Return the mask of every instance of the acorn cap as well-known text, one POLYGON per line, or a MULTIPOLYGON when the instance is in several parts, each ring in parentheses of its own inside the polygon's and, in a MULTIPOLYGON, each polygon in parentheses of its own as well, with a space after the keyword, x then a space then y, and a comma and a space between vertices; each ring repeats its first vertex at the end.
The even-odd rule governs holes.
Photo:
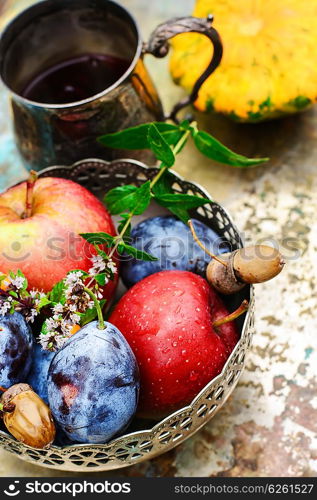
POLYGON ((245 283, 240 282, 236 277, 233 267, 233 258, 236 252, 237 251, 221 255, 221 259, 226 265, 222 264, 218 261, 214 260, 211 260, 207 267, 206 274, 207 279, 209 283, 213 285, 216 290, 225 295, 229 295, 239 291, 245 286, 245 283))
POLYGON ((4 405, 10 403, 15 396, 21 393, 29 390, 33 390, 30 385, 24 383, 20 383, 12 386, 3 393, 0 400, 4 405))

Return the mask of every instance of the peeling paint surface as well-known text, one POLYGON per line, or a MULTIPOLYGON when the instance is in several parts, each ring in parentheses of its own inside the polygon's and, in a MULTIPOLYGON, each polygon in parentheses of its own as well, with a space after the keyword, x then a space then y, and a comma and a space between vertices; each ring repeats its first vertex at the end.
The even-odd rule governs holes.
MULTIPOLYGON (((256 286, 256 332, 245 370, 235 391, 224 407, 201 431, 174 450, 153 460, 117 472, 95 474, 102 477, 111 476, 220 476, 309 477, 317 475, 317 313, 317 221, 317 108, 305 113, 276 121, 257 125, 240 125, 229 122, 226 118, 197 114, 200 127, 212 133, 230 147, 243 154, 271 156, 269 164, 255 169, 243 170, 214 164, 189 147, 180 155, 175 169, 182 175, 204 186, 230 211, 237 225, 245 233, 246 242, 280 242, 282 252, 287 260, 287 267, 274 282, 256 286)), ((0 180, 1 189, 24 177, 25 173, 15 150, 11 132, 8 127, 9 115, 6 93, 1 88, 0 97, 0 180)), ((145 0, 127 0, 121 2, 132 10, 139 20, 145 36, 160 22, 171 16, 189 14, 193 2, 186 0, 181 2, 153 1, 150 8, 145 0)), ((172 84, 167 69, 167 61, 158 61, 150 57, 145 59, 168 110, 183 92, 172 84)), ((0 476, 57 476, 61 473, 32 466, 5 452, 0 449, 0 476)), ((11 13, 31 1, 4 0, 0 21, 3 25, 11 13)), ((73 473, 62 473, 69 476, 79 476, 73 473)))

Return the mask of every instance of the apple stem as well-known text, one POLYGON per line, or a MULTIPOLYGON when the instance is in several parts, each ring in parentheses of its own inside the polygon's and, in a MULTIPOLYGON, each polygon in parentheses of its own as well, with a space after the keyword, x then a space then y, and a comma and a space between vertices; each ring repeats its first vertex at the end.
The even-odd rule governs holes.
POLYGON ((96 296, 88 287, 84 287, 84 291, 91 297, 94 302, 97 313, 98 319, 98 327, 100 330, 104 330, 105 328, 105 324, 100 304, 96 296))
POLYGON ((216 256, 209 251, 205 246, 199 239, 195 230, 194 227, 192 220, 189 220, 188 223, 190 229, 193 237, 195 241, 210 257, 218 262, 224 266, 227 267, 227 263, 216 256))
POLYGON ((34 187, 38 177, 36 171, 32 170, 31 169, 29 177, 27 181, 27 185, 26 190, 27 188, 26 197, 26 208, 24 216, 24 218, 28 218, 31 217, 33 208, 33 195, 34 187))
POLYGON ((220 326, 233 321, 243 314, 248 310, 249 306, 249 302, 246 300, 244 300, 237 310, 230 314, 213 322, 212 327, 216 328, 220 326))

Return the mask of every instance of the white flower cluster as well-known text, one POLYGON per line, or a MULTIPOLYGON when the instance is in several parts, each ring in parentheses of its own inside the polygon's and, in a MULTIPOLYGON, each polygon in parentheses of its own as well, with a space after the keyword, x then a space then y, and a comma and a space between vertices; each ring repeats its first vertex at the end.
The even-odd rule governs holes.
POLYGON ((39 312, 39 306, 42 299, 46 297, 46 294, 40 291, 34 289, 30 291, 30 296, 33 300, 32 299, 33 306, 28 311, 25 316, 27 321, 33 323, 36 316, 38 316, 39 312))
MULTIPOLYGON (((31 290, 28 297, 21 298, 21 297, 16 298, 15 296, 9 295, 4 298, 0 301, 0 316, 4 316, 9 313, 13 305, 14 310, 23 314, 27 322, 33 323, 35 318, 39 313, 39 306, 42 299, 47 296, 44 293, 37 290, 31 290)), ((17 276, 19 277, 11 279, 11 286, 13 286, 15 291, 17 292, 23 288, 24 284, 25 278, 17 276)))
POLYGON ((94 302, 90 300, 89 295, 84 291, 83 272, 77 271, 68 274, 64 281, 65 288, 64 292, 65 298, 65 303, 57 303, 52 310, 52 317, 45 321, 45 330, 40 335, 39 339, 43 349, 54 350, 59 350, 73 333, 74 326, 80 324, 80 312, 83 312, 94 307, 94 302))
POLYGON ((15 278, 11 278, 10 281, 11 281, 11 285, 13 285, 17 290, 21 290, 23 287, 25 282, 25 278, 20 276, 16 276, 15 278))
POLYGON ((10 311, 11 307, 12 297, 8 297, 7 299, 0 302, 0 316, 4 316, 10 311))
POLYGON ((115 263, 112 259, 108 259, 106 260, 102 257, 103 256, 98 254, 98 255, 92 257, 91 261, 92 261, 93 265, 89 270, 89 274, 92 278, 99 274, 105 274, 105 283, 106 285, 109 281, 117 271, 117 267, 115 263))

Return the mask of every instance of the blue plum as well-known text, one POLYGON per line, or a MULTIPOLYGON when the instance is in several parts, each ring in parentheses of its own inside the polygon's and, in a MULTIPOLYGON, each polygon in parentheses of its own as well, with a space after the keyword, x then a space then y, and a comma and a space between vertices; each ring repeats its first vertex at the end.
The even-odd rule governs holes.
POLYGON ((44 350, 39 344, 35 344, 33 351, 32 360, 32 364, 30 372, 27 381, 36 393, 48 404, 47 385, 47 380, 48 370, 52 359, 56 353, 50 351, 44 350))
POLYGON ((25 382, 31 366, 32 358, 33 336, 30 328, 23 316, 19 312, 0 316, 0 385, 7 388, 19 382, 25 382))
MULTIPOLYGON (((127 257, 122 263, 121 270, 121 276, 125 285, 129 288, 142 279, 152 274, 165 270, 179 270, 190 271, 203 276, 210 261, 210 258, 194 240, 188 226, 174 216, 157 216, 143 221, 134 227, 131 233, 131 245, 139 249, 147 252, 158 258, 158 261, 148 262, 127 257)), ((198 237, 210 251, 216 255, 230 251, 229 244, 209 227, 194 218, 193 221, 194 227, 198 237)))
POLYGON ((97 320, 85 326, 71 338, 65 344, 56 354, 50 365, 48 376, 48 392, 49 406, 58 425, 72 441, 84 443, 104 443, 124 430, 128 426, 136 411, 139 393, 139 372, 135 357, 128 343, 118 329, 110 323, 105 323, 105 329, 99 330, 97 320))

